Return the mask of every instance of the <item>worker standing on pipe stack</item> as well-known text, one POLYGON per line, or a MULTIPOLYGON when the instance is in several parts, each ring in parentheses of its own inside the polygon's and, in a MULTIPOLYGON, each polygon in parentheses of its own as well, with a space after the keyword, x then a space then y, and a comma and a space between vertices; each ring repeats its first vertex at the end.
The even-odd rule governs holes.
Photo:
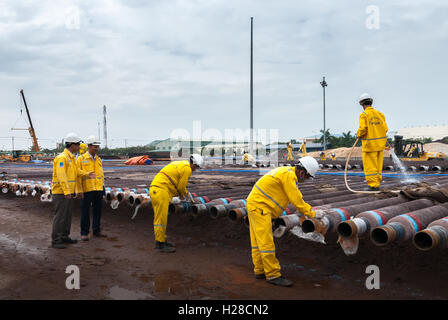
POLYGON ((362 139, 362 154, 365 177, 370 191, 378 191, 382 180, 383 154, 387 141, 387 135, 388 128, 386 123, 384 114, 372 107, 373 99, 369 94, 365 93, 360 96, 359 101, 364 110, 359 117, 359 127, 357 133, 358 138, 362 139))
POLYGON ((81 181, 81 177, 89 177, 94 180, 95 176, 94 172, 82 172, 78 169, 76 161, 75 154, 79 151, 81 140, 75 133, 68 133, 65 139, 65 150, 60 154, 54 158, 53 165, 52 191, 53 201, 55 204, 55 215, 53 220, 52 243, 52 247, 60 249, 66 248, 66 243, 73 244, 78 242, 69 237, 71 227, 72 211, 74 199, 83 197, 83 193, 81 181))
POLYGON ((86 141, 87 145, 87 152, 78 157, 77 162, 78 167, 81 172, 94 172, 96 176, 94 179, 87 176, 82 178, 82 187, 84 194, 81 206, 81 216, 80 220, 81 234, 81 238, 84 242, 89 240, 90 224, 90 207, 93 207, 92 228, 92 232, 95 237, 107 237, 100 229, 100 223, 102 207, 102 200, 105 193, 104 184, 104 174, 102 166, 102 161, 98 154, 100 144, 99 139, 92 135, 88 137, 86 141))
POLYGON ((275 255, 275 247, 273 239, 272 226, 272 219, 278 218, 286 209, 288 203, 292 203, 296 207, 298 211, 308 217, 320 219, 324 214, 320 211, 313 211, 311 206, 304 201, 301 193, 298 187, 298 182, 302 182, 310 177, 314 177, 319 167, 318 162, 313 158, 308 156, 300 159, 295 168, 289 167, 279 167, 270 171, 257 181, 247 199, 247 209, 250 228, 250 235, 252 250, 252 257, 256 279, 265 279, 272 284, 282 286, 291 286, 292 282, 282 277, 280 271, 280 265, 275 255))
POLYGON ((204 161, 202 156, 198 154, 193 154, 188 161, 176 161, 172 162, 166 166, 156 175, 151 184, 149 192, 154 212, 154 220, 155 248, 161 252, 167 253, 171 253, 176 251, 174 246, 166 241, 166 229, 167 225, 169 204, 174 196, 178 195, 182 201, 188 200, 192 202, 192 198, 187 189, 188 180, 193 171, 203 166, 204 161))
POLYGON ((336 160, 337 158, 335 153, 333 153, 335 152, 331 153, 331 158, 332 160, 336 160))
POLYGON ((288 142, 287 151, 288 152, 287 161, 293 161, 294 159, 292 154, 293 148, 293 147, 291 143, 292 142, 288 142))

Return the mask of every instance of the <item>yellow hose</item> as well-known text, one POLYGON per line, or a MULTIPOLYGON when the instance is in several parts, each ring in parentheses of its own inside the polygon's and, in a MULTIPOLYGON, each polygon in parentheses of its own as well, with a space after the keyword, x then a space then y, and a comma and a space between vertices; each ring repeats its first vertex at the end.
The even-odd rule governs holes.
POLYGON ((372 194, 376 194, 382 192, 380 191, 357 191, 350 188, 348 184, 347 178, 347 174, 348 164, 351 157, 353 151, 355 147, 359 140, 359 138, 357 138, 346 160, 344 175, 344 178, 345 184, 348 190, 354 193, 372 194))

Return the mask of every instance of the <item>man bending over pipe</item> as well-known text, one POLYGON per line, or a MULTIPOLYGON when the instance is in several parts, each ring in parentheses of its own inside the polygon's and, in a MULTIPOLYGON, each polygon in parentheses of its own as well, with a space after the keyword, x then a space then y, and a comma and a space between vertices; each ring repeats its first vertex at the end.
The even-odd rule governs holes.
POLYGON ((372 108, 373 99, 369 94, 365 93, 360 96, 359 101, 364 110, 359 117, 359 127, 357 133, 358 138, 362 139, 362 154, 365 177, 370 191, 378 191, 382 180, 383 154, 387 141, 387 135, 388 128, 386 123, 384 114, 372 108))
POLYGON ((154 212, 154 220, 155 248, 164 253, 171 253, 176 251, 174 246, 166 241, 166 232, 169 204, 174 196, 179 195, 180 199, 184 201, 187 196, 191 202, 192 200, 191 196, 187 190, 187 186, 188 180, 192 173, 198 168, 202 167, 204 161, 202 156, 198 154, 193 154, 188 161, 174 161, 166 166, 156 175, 151 184, 149 192, 154 212))
POLYGON ((257 181, 247 199, 247 209, 250 228, 250 235, 252 250, 252 258, 254 266, 255 279, 265 279, 272 284, 282 286, 291 286, 292 282, 282 277, 280 271, 280 265, 275 255, 275 247, 272 230, 272 219, 276 219, 283 212, 290 202, 296 207, 298 211, 311 218, 322 218, 323 213, 319 210, 313 211, 311 206, 304 201, 301 193, 298 187, 298 182, 302 182, 311 177, 314 177, 319 167, 318 162, 309 155, 300 159, 295 168, 291 167, 280 167, 270 171, 257 181))

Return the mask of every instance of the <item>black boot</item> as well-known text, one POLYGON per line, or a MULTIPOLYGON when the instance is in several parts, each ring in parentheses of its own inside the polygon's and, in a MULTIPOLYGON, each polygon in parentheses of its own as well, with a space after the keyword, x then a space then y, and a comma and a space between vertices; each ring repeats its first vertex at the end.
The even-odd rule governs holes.
POLYGON ((176 251, 176 250, 171 244, 171 246, 166 243, 167 242, 162 242, 156 241, 156 243, 155 247, 159 252, 168 253, 172 253, 176 251))
POLYGON ((267 281, 272 284, 285 287, 289 287, 293 285, 292 281, 291 281, 280 276, 280 277, 268 280, 267 281))

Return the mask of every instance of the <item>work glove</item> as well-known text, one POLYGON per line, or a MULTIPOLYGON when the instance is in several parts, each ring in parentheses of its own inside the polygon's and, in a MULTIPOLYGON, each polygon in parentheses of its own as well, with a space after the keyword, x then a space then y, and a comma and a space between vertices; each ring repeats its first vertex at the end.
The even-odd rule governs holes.
POLYGON ((315 211, 315 217, 313 218, 317 219, 320 219, 324 217, 325 213, 323 210, 318 210, 320 209, 316 210, 315 211))

